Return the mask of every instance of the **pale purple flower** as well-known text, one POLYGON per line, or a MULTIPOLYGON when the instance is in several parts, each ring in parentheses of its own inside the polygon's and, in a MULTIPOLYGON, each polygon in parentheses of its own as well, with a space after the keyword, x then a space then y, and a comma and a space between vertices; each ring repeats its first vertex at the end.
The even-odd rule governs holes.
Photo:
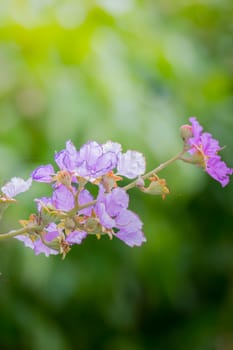
POLYGON ((57 164, 61 170, 66 170, 71 171, 71 172, 75 170, 77 163, 78 152, 77 152, 76 148, 70 140, 66 142, 66 149, 63 150, 55 154, 55 160, 57 164))
MULTIPOLYGON (((83 231, 76 231, 70 232, 65 238, 65 236, 60 228, 56 227, 58 226, 54 223, 50 223, 46 228, 46 232, 43 237, 46 243, 50 243, 51 244, 54 240, 54 243, 57 239, 59 242, 59 238, 70 245, 77 244, 81 244, 83 239, 87 238, 87 233, 83 231)), ((25 246, 30 248, 34 250, 35 254, 38 255, 42 253, 47 257, 50 255, 56 255, 60 253, 60 251, 56 249, 54 249, 43 243, 40 237, 36 237, 34 236, 32 240, 29 235, 25 234, 26 235, 19 235, 15 237, 17 239, 23 242, 25 246)), ((59 244, 58 241, 57 244, 59 244)))
MULTIPOLYGON (((55 154, 55 160, 61 171, 62 170, 66 170, 70 172, 74 171, 77 162, 76 157, 77 159, 77 151, 75 147, 71 141, 67 141, 66 144, 66 149, 61 151, 60 152, 55 154)), ((43 165, 38 167, 33 171, 31 175, 33 180, 39 182, 51 183, 54 179, 55 172, 53 166, 50 164, 46 165, 43 165)))
POLYGON ((233 174, 233 169, 227 167, 226 163, 222 161, 218 153, 221 149, 217 140, 213 138, 210 133, 202 133, 203 128, 199 123, 195 117, 191 117, 189 120, 191 123, 193 136, 187 140, 189 145, 190 145, 190 149, 188 151, 197 162, 198 165, 202 166, 207 173, 224 187, 229 183, 229 175, 233 174))
POLYGON ((1 190, 8 198, 13 198, 20 193, 25 192, 31 187, 32 179, 31 177, 27 180, 26 181, 21 178, 17 177, 14 177, 2 187, 1 190))
POLYGON ((103 202, 97 202, 96 207, 96 213, 102 226, 108 229, 112 229, 115 225, 115 220, 109 214, 106 209, 105 203, 103 202))
MULTIPOLYGON (((73 176, 72 181, 76 182, 75 176, 83 177, 92 182, 96 179, 116 169, 119 175, 132 179, 144 174, 146 165, 144 156, 139 152, 130 150, 125 153, 120 152, 122 149, 120 144, 115 142, 109 141, 103 144, 100 144, 94 141, 90 141, 84 144, 78 152, 71 141, 66 141, 66 148, 55 154, 55 160, 60 170, 69 172, 73 176)), ((32 178, 34 181, 51 183, 56 179, 53 165, 49 164, 37 167, 32 173, 32 178)))
POLYGON ((66 211, 68 211, 74 208, 75 204, 74 194, 64 185, 60 184, 54 191, 52 197, 52 201, 51 201, 55 208, 58 209, 66 211))
POLYGON ((50 164, 46 165, 43 165, 38 167, 33 171, 31 175, 33 180, 39 182, 49 183, 52 182, 54 174, 55 174, 53 166, 50 164))
POLYGON ((115 234, 115 236, 131 247, 136 246, 141 246, 143 242, 146 242, 146 238, 141 230, 143 225, 141 221, 137 215, 131 211, 129 210, 122 210, 116 218, 115 220, 116 222, 116 227, 119 231, 115 234))
POLYGON ((114 169, 117 165, 118 157, 121 147, 118 143, 114 143, 109 141, 106 143, 101 145, 94 141, 90 141, 82 146, 79 151, 78 154, 76 171, 79 176, 91 178, 95 179, 105 174, 114 169))
MULTIPOLYGON (((24 234, 26 235, 21 235, 15 236, 16 239, 22 241, 26 247, 28 247, 34 250, 35 254, 38 255, 42 253, 44 253, 47 258, 50 255, 55 255, 59 254, 59 250, 53 249, 45 245, 42 241, 40 237, 33 237, 33 241, 30 237, 31 236, 24 234)), ((57 230, 56 231, 56 226, 55 224, 51 224, 50 228, 48 228, 48 232, 44 235, 44 238, 46 242, 50 242, 57 238, 59 234, 57 230)))
POLYGON ((114 217, 118 215, 122 210, 127 208, 129 203, 129 196, 126 192, 126 191, 121 188, 117 187, 118 188, 113 189, 110 193, 105 196, 105 203, 107 211, 108 212, 110 216, 114 217))
POLYGON ((117 166, 117 170, 118 174, 126 177, 132 179, 137 177, 145 173, 146 164, 145 159, 142 153, 135 151, 128 150, 127 152, 119 155, 118 163, 117 166))
MULTIPOLYGON (((130 246, 139 246, 146 240, 142 232, 142 223, 136 214, 127 209, 129 204, 129 197, 124 189, 117 187, 108 189, 111 192, 105 192, 107 189, 100 177, 106 175, 116 175, 111 171, 115 170, 119 174, 132 179, 144 174, 146 165, 144 156, 140 152, 134 151, 129 151, 122 153, 121 144, 109 141, 103 144, 92 141, 84 144, 78 152, 71 141, 67 141, 65 149, 55 154, 55 160, 60 170, 56 175, 52 164, 44 165, 37 168, 33 171, 32 176, 33 180, 48 183, 56 181, 53 185, 53 192, 51 198, 43 197, 36 200, 39 213, 44 206, 52 207, 56 210, 69 211, 76 208, 77 204, 84 206, 89 203, 93 204, 77 211, 76 215, 81 215, 79 226, 70 232, 70 228, 62 220, 58 223, 50 223, 45 229, 47 233, 44 236, 45 242, 51 242, 52 247, 60 242, 62 251, 64 242, 70 245, 76 244, 80 244, 87 235, 85 223, 91 218, 97 222, 97 226, 96 235, 102 227, 102 232, 115 236, 123 241, 130 246), (99 192, 96 200, 92 203, 94 199, 90 192, 82 187, 86 180, 99 185, 99 192)), ((33 237, 36 239, 31 243, 26 235, 22 240, 32 248, 33 248, 36 254, 43 253, 47 256, 58 252, 44 244, 40 237, 33 237)), ((95 230, 91 233, 95 234, 95 230)))
POLYGON ((114 227, 115 223, 114 217, 119 214, 121 210, 125 209, 128 207, 129 199, 128 195, 124 190, 120 188, 116 188, 114 189, 109 193, 104 193, 104 188, 100 185, 99 194, 97 200, 97 202, 95 208, 97 215, 99 218, 100 222, 104 227, 109 228, 110 228, 114 227))
POLYGON ((128 246, 140 246, 146 240, 141 230, 143 225, 139 218, 136 214, 131 211, 127 209, 129 200, 128 195, 123 189, 119 188, 114 189, 111 193, 104 193, 103 188, 100 188, 100 192, 98 196, 96 205, 95 210, 101 224, 104 227, 108 229, 112 229, 113 234, 118 238, 125 242, 128 246))
POLYGON ((133 212, 127 209, 123 209, 116 218, 116 224, 117 228, 121 231, 127 232, 131 232, 133 230, 141 230, 143 225, 143 224, 137 215, 133 212))

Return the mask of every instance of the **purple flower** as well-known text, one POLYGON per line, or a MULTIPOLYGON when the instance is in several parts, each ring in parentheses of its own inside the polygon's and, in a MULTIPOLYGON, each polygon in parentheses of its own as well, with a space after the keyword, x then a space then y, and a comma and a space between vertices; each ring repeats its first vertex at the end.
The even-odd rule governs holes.
POLYGON ((64 178, 65 174, 59 174, 59 172, 56 174, 52 165, 50 164, 37 167, 32 173, 32 178, 34 181, 51 183, 49 182, 57 181, 58 184, 67 181, 77 182, 77 177, 82 177, 92 182, 98 178, 116 169, 119 175, 122 175, 128 178, 132 179, 137 177, 145 172, 145 157, 139 152, 130 150, 125 153, 121 153, 121 145, 115 142, 109 141, 103 144, 100 144, 94 141, 90 141, 84 144, 78 152, 71 141, 66 141, 66 148, 55 154, 55 160, 59 168, 61 173, 64 171, 67 172, 65 180, 64 178))
POLYGON ((55 160, 57 164, 61 170, 66 170, 71 171, 71 172, 75 170, 77 163, 78 152, 72 142, 70 140, 66 142, 66 149, 59 152, 55 154, 55 160))
POLYGON ((17 177, 14 177, 2 187, 1 190, 8 198, 12 198, 21 193, 26 191, 31 187, 32 179, 31 177, 27 180, 26 181, 21 178, 17 177))
POLYGON ((114 169, 117 165, 118 157, 121 147, 118 143, 108 142, 101 145, 94 141, 90 141, 82 146, 78 153, 78 155, 76 171, 79 176, 86 177, 93 179, 95 179, 105 174, 114 169))
POLYGON ((115 234, 115 236, 131 247, 136 246, 141 246, 143 242, 146 242, 146 238, 141 230, 143 225, 141 221, 137 215, 131 211, 129 210, 122 210, 116 218, 116 226, 119 231, 115 234))
POLYGON ((191 117, 189 120, 192 126, 192 132, 193 136, 187 140, 190 147, 188 151, 192 156, 192 160, 198 165, 202 167, 208 174, 222 185, 222 187, 226 186, 229 182, 229 175, 233 174, 233 169, 228 167, 221 159, 218 153, 221 149, 217 140, 213 138, 210 133, 202 133, 203 128, 196 119, 195 117, 191 117))
MULTIPOLYGON (((45 232, 43 238, 46 243, 51 244, 54 242, 59 248, 59 241, 61 242, 61 246, 65 244, 71 245, 76 244, 81 244, 83 239, 87 238, 87 233, 83 231, 75 231, 71 232, 65 237, 61 229, 57 227, 56 223, 50 223, 47 227, 45 232), (57 244, 55 243, 57 240, 57 244)), ((61 252, 57 249, 53 249, 51 245, 51 247, 43 243, 43 242, 39 236, 33 236, 32 240, 31 237, 27 234, 23 235, 19 235, 15 237, 17 239, 23 242, 25 246, 30 248, 34 250, 35 254, 38 255, 42 253, 47 257, 50 255, 56 255, 61 252)))
MULTIPOLYGON (((35 254, 38 255, 42 253, 44 253, 47 258, 50 255, 55 255, 59 254, 59 250, 53 249, 45 245, 42 241, 40 237, 33 237, 33 239, 31 239, 29 235, 19 235, 15 237, 15 238, 23 242, 25 246, 30 248, 34 250, 35 254)), ((51 224, 50 228, 48 228, 48 232, 44 235, 44 238, 46 242, 50 242, 57 238, 59 234, 60 233, 56 230, 56 226, 55 224, 51 224)))
POLYGON ((96 209, 96 213, 102 226, 108 229, 112 229, 115 225, 115 221, 108 213, 106 209, 105 203, 103 202, 97 202, 96 209))
POLYGON ((49 165, 43 165, 38 167, 33 171, 31 175, 33 180, 39 182, 43 182, 48 183, 52 182, 52 179, 54 175, 55 174, 54 169, 52 165, 48 164, 49 165))
POLYGON ((103 226, 107 228, 111 228, 114 227, 115 223, 114 217, 119 214, 121 210, 125 209, 128 207, 129 199, 128 195, 124 190, 120 188, 116 188, 114 189, 109 193, 104 193, 104 189, 101 185, 99 192, 95 209, 98 217, 99 217, 100 222, 103 226))
MULTIPOLYGON (((61 151, 60 152, 55 154, 55 160, 61 171, 62 170, 66 170, 70 172, 74 171, 77 162, 76 157, 77 159, 77 151, 75 147, 71 141, 67 141, 66 144, 66 149, 61 151)), ((33 180, 38 182, 42 182, 49 183, 55 180, 55 172, 53 166, 50 164, 47 165, 43 165, 38 167, 33 171, 31 175, 33 180)))
POLYGON ((125 242, 128 246, 140 246, 146 240, 141 230, 142 228, 142 223, 136 214, 129 210, 127 210, 129 200, 128 195, 123 189, 117 188, 109 193, 104 193, 103 188, 100 188, 100 192, 97 199, 96 209, 96 213, 98 217, 101 224, 104 227, 108 229, 112 229, 112 233, 118 238, 125 242))
POLYGON ((113 189, 112 192, 111 192, 105 196, 105 204, 108 212, 110 216, 114 217, 118 215, 122 210, 127 208, 129 203, 129 196, 126 192, 126 191, 121 188, 117 188, 113 189))
POLYGON ((53 183, 53 192, 51 198, 43 197, 36 200, 40 219, 46 223, 51 222, 44 229, 42 240, 36 233, 31 239, 30 235, 18 237, 38 254, 43 253, 47 256, 51 254, 57 254, 57 246, 60 253, 67 254, 70 245, 79 244, 89 233, 99 235, 104 234, 113 235, 120 239, 130 246, 140 246, 145 240, 142 230, 142 223, 136 214, 127 209, 129 204, 129 197, 124 189, 117 187, 116 182, 122 178, 118 174, 133 179, 145 173, 145 158, 140 152, 132 151, 122 152, 120 144, 109 141, 103 144, 92 141, 84 144, 78 152, 71 141, 66 141, 66 148, 55 154, 55 161, 60 169, 56 172, 51 164, 40 166, 33 171, 32 179, 39 182, 53 183), (99 192, 96 201, 89 191, 84 187, 88 181, 99 185, 99 192), (73 209, 78 208, 77 204, 83 208, 73 213, 73 209), (67 216, 58 211, 69 212, 67 216))

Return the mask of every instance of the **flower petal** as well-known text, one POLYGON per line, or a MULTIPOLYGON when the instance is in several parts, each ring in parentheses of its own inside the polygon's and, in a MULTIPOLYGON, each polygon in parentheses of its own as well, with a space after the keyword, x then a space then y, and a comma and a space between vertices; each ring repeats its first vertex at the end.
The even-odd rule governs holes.
POLYGON ((61 210, 68 211, 74 208, 75 204, 74 196, 66 186, 62 185, 58 186, 53 193, 52 198, 52 203, 55 207, 56 208, 61 210))
POLYGON ((121 240, 126 244, 131 247, 136 246, 140 246, 144 243, 142 242, 146 242, 146 239, 142 231, 138 230, 134 230, 134 231, 125 232, 123 231, 119 231, 115 236, 121 240))
POLYGON ((83 239, 85 239, 87 237, 87 233, 84 231, 74 231, 70 233, 69 233, 66 238, 66 242, 70 244, 81 244, 83 239))
POLYGON ((52 165, 48 164, 49 165, 43 165, 38 167, 33 171, 31 175, 33 180, 39 182, 43 182, 48 183, 52 182, 52 176, 55 174, 54 169, 52 165))
POLYGON ((73 171, 75 169, 77 161, 77 157, 78 153, 75 147, 71 141, 70 140, 66 142, 66 149, 63 150, 55 154, 55 160, 60 169, 63 170, 73 171))
POLYGON ((31 187, 32 179, 31 177, 27 180, 26 181, 21 178, 17 177, 13 177, 12 179, 1 188, 1 190, 8 198, 12 198, 21 193, 26 191, 31 187))
POLYGON ((145 173, 146 164, 145 159, 142 153, 135 151, 129 150, 125 153, 119 155, 118 165, 117 166, 117 170, 119 174, 131 179, 135 178, 145 173))
POLYGON ((206 172, 213 178, 217 181, 224 187, 229 183, 230 180, 228 176, 233 174, 233 170, 232 168, 228 168, 225 162, 221 161, 221 160, 220 156, 217 156, 210 158, 207 162, 206 172))
POLYGON ((115 188, 109 193, 105 195, 105 203, 106 209, 109 215, 114 217, 118 215, 122 210, 127 209, 129 202, 129 196, 126 192, 126 191, 121 188, 115 188))

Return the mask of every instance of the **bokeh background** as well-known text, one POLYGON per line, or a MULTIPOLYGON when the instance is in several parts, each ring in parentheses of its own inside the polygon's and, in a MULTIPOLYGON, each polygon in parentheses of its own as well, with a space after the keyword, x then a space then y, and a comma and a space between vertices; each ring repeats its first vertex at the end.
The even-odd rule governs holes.
MULTIPOLYGON (((55 151, 62 149, 69 138, 79 147, 88 140, 104 142, 110 139, 122 143, 124 150, 137 149, 146 155, 148 170, 166 160, 180 150, 179 128, 192 115, 196 115, 205 128, 220 140, 221 146, 228 145, 222 152, 225 161, 233 167, 233 114, 233 2, 227 0, 0 0, 0 181, 2 185, 13 176, 27 177, 37 165, 51 163, 55 151)), ((167 180, 171 193, 164 202, 160 197, 147 196, 131 189, 131 209, 139 214, 144 223, 144 231, 148 241, 140 248, 131 249, 118 240, 110 241, 105 237, 98 241, 92 236, 80 246, 75 246, 63 262, 59 257, 35 256, 31 250, 14 239, 0 243, 0 348, 4 350, 22 349, 44 350, 48 349, 65 350, 233 350, 233 184, 223 188, 202 171, 190 165, 177 163, 161 173, 167 180)), ((47 194, 47 185, 35 183, 29 193, 19 195, 18 202, 7 211, 0 225, 1 232, 17 227, 19 219, 27 218, 35 209, 33 198, 47 194)))

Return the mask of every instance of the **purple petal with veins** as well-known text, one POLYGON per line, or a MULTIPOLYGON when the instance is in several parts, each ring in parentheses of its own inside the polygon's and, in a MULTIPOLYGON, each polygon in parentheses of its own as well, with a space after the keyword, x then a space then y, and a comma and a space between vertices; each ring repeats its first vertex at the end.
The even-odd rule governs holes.
POLYGON ((55 174, 54 169, 52 165, 48 164, 49 165, 43 165, 38 167, 33 171, 31 175, 33 180, 39 182, 43 182, 48 183, 52 182, 52 178, 54 175, 55 174))
POLYGON ((56 208, 61 210, 68 211, 74 208, 75 204, 74 196, 68 188, 64 185, 59 185, 54 191, 52 197, 52 203, 55 207, 56 208))

